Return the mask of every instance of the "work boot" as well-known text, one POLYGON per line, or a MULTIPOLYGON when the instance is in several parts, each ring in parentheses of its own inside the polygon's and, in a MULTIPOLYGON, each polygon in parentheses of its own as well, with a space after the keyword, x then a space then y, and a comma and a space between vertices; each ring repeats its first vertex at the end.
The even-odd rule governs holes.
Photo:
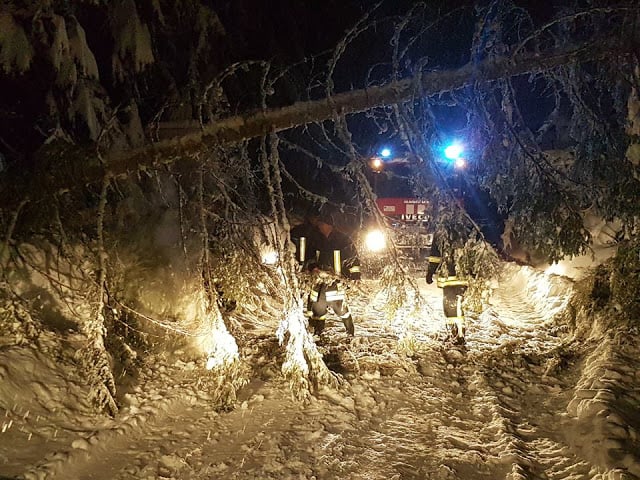
POLYGON ((447 335, 448 333, 447 339, 456 345, 465 345, 465 330, 463 326, 461 329, 457 323, 452 323, 447 325, 447 335))
POLYGON ((349 315, 349 316, 343 319, 343 321, 345 328, 347 332, 350 336, 354 336, 355 330, 354 323, 351 315, 349 315))
POLYGON ((312 326, 314 330, 314 335, 319 336, 321 335, 324 330, 325 326, 325 320, 315 319, 310 319, 309 322, 310 326, 312 326))

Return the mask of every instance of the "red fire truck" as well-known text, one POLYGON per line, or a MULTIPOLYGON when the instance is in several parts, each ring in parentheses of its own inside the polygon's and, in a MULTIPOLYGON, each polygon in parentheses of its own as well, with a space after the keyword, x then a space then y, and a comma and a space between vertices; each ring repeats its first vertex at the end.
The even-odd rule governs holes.
POLYGON ((393 237, 393 244, 402 251, 405 256, 415 259, 422 259, 428 256, 433 238, 433 233, 428 231, 427 227, 429 219, 427 213, 428 201, 423 199, 402 197, 393 197, 389 198, 378 198, 376 202, 379 209, 387 221, 387 227, 386 232, 370 231, 366 239, 366 245, 370 251, 380 251, 385 248, 386 238, 390 233, 393 237))

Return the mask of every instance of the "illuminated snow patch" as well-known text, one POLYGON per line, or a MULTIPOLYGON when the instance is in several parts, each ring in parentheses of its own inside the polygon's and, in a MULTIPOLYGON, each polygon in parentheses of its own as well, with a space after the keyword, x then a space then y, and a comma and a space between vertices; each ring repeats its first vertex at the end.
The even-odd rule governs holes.
POLYGON ((208 313, 203 293, 201 291, 191 306, 194 311, 203 322, 197 340, 198 345, 201 351, 205 354, 207 359, 206 366, 207 370, 229 366, 239 359, 239 352, 237 344, 234 337, 229 333, 223 320, 220 311, 215 307, 208 313))
POLYGON ((517 312, 534 311, 537 315, 537 322, 545 322, 551 320, 565 308, 570 298, 573 287, 570 279, 534 269, 535 268, 508 265, 503 272, 504 276, 500 281, 500 288, 497 293, 503 298, 503 302, 512 306, 512 315, 504 315, 500 317, 505 324, 521 323, 526 319, 527 323, 531 323, 530 315, 520 316, 517 312))
MULTIPOLYGON (((444 327, 444 318, 439 310, 433 308, 432 300, 423 298, 418 300, 414 295, 412 290, 408 288, 406 292, 406 297, 403 305, 396 309, 390 319, 390 326, 393 333, 399 340, 414 339, 421 341, 428 341, 433 339, 444 327)), ((398 294, 386 289, 382 289, 374 297, 372 303, 379 306, 384 310, 391 298, 398 294)), ((425 292, 421 291, 420 294, 424 296, 425 292)))
POLYGON ((276 332, 276 335, 281 345, 285 342, 287 332, 290 336, 286 346, 286 353, 285 360, 282 366, 282 371, 286 373, 298 370, 305 376, 309 374, 309 368, 307 360, 305 356, 305 347, 308 348, 307 343, 311 342, 310 336, 306 329, 307 322, 303 315, 301 303, 293 306, 285 315, 276 332))
POLYGON ((567 270, 564 264, 560 263, 554 263, 545 269, 545 274, 549 275, 553 274, 554 275, 559 275, 563 276, 566 275, 567 270))
POLYGON ((201 347, 207 356, 206 369, 209 370, 226 366, 233 363, 239 359, 239 353, 236 341, 230 333, 224 329, 212 329, 210 333, 202 340, 201 347))

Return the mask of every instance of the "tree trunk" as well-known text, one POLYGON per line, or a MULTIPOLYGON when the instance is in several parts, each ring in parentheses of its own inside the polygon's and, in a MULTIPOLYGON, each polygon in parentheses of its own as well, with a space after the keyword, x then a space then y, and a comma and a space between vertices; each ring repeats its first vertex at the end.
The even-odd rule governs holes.
MULTIPOLYGON (((426 97, 452 91, 480 82, 488 82, 519 75, 537 73, 568 64, 592 61, 615 52, 619 55, 625 51, 619 46, 603 40, 575 47, 538 54, 529 54, 514 58, 493 58, 474 64, 470 63, 456 70, 434 71, 384 85, 345 92, 323 99, 295 103, 284 107, 252 112, 223 119, 204 127, 196 133, 191 132, 173 139, 161 141, 146 147, 111 154, 103 166, 81 160, 83 155, 79 153, 73 176, 67 175, 54 176, 47 189, 38 188, 39 192, 29 192, 41 195, 97 181, 102 178, 106 169, 111 176, 116 177, 134 172, 145 167, 155 167, 182 159, 188 159, 190 155, 210 146, 234 143, 307 124, 332 119, 337 113, 344 114, 359 113, 378 107, 406 102, 416 98, 426 97)), ((15 202, 15 192, 11 194, 5 190, 3 194, 6 206, 15 202)))

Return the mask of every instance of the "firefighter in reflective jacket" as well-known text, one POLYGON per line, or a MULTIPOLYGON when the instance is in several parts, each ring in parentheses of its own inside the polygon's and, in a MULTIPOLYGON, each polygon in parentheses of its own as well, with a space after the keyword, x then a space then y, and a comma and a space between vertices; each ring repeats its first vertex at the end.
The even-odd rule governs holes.
POLYGON ((313 272, 314 282, 307 300, 307 308, 305 313, 316 335, 320 335, 324 330, 327 315, 329 308, 341 318, 348 334, 353 336, 355 331, 353 319, 347 303, 345 286, 340 277, 356 280, 360 280, 360 266, 357 252, 353 243, 348 236, 335 229, 332 215, 320 213, 308 216, 307 222, 298 228, 296 232, 292 231, 292 238, 297 247, 298 260, 309 270, 313 272), (306 237, 299 234, 306 233, 306 237))
POLYGON ((428 259, 428 267, 425 281, 429 284, 433 283, 433 277, 437 271, 436 285, 443 290, 443 310, 447 329, 456 340, 460 341, 464 341, 465 329, 465 319, 462 306, 464 295, 468 287, 468 281, 460 278, 456 275, 454 258, 446 258, 444 262, 436 239, 434 238, 431 249, 431 254, 428 259))

